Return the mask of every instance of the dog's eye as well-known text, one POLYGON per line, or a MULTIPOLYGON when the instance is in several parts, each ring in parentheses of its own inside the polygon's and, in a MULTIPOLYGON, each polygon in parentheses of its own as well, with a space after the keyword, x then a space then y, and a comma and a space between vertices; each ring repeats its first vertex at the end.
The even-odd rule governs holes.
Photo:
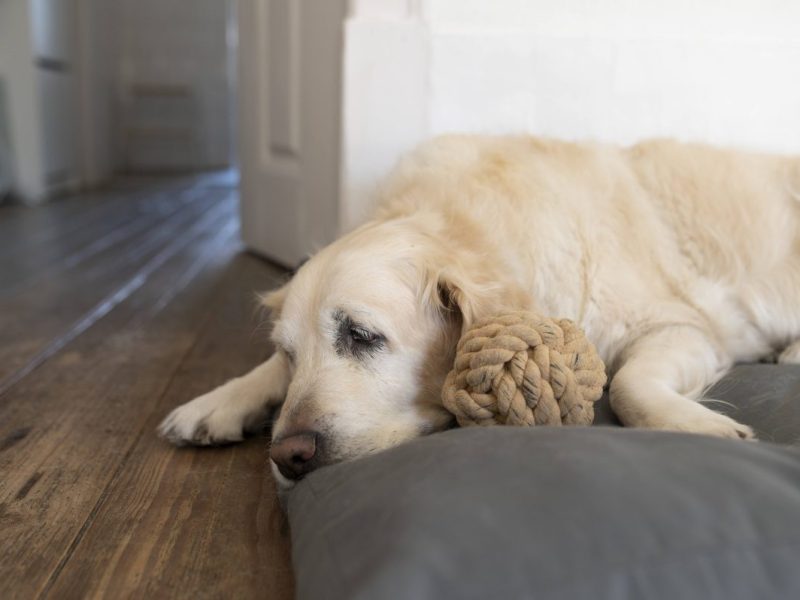
POLYGON ((335 342, 335 347, 338 354, 343 355, 349 355, 356 358, 362 359, 370 357, 383 350, 386 344, 386 338, 381 334, 366 327, 349 316, 343 311, 338 310, 332 315, 337 326, 335 342))
POLYGON ((367 345, 372 345, 379 341, 380 337, 376 334, 366 329, 356 326, 350 327, 350 335, 354 342, 367 345))
POLYGON ((351 324, 346 330, 349 341, 339 345, 340 348, 346 348, 350 354, 357 358, 362 359, 373 355, 383 349, 384 345, 385 339, 382 335, 355 324, 351 324))
POLYGON ((358 358, 364 358, 375 354, 383 349, 386 340, 384 336, 358 325, 353 324, 347 329, 349 341, 346 345, 352 355, 358 358))

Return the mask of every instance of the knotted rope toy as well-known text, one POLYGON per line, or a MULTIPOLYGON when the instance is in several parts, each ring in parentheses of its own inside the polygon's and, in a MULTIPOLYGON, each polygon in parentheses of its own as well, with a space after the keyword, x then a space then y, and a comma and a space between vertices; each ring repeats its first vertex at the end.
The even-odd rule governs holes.
POLYGON ((446 378, 442 393, 444 407, 456 416, 459 425, 590 425, 594 417, 593 403, 601 397, 606 378, 604 365, 595 348, 576 324, 566 319, 554 320, 529 312, 513 312, 481 320, 464 333, 458 344, 453 369, 446 378))

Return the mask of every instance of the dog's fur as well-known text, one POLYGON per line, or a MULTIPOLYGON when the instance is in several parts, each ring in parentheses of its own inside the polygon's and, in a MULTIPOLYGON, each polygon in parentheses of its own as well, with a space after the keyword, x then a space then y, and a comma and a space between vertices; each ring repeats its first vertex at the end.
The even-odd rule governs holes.
POLYGON ((599 350, 609 369, 612 407, 624 425, 751 439, 751 429, 706 407, 702 393, 736 361, 751 361, 776 352, 781 363, 800 360, 800 159, 751 154, 667 141, 652 141, 624 149, 602 145, 565 143, 526 137, 449 136, 431 141, 402 162, 381 189, 374 219, 316 254, 287 285, 264 298, 275 318, 273 338, 279 350, 256 370, 176 409, 161 426, 162 433, 177 443, 209 444, 237 440, 274 405, 285 402, 272 436, 283 437, 302 431, 320 432, 320 464, 353 458, 447 426, 451 420, 440 404, 440 386, 452 362, 456 338, 474 319, 502 310, 524 308, 577 321, 599 350))

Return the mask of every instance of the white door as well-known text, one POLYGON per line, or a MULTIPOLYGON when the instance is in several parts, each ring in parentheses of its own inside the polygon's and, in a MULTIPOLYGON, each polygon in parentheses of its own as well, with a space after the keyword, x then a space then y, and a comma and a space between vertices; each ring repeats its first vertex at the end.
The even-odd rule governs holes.
POLYGON ((286 265, 294 265, 309 253, 333 240, 339 228, 339 188, 342 45, 343 27, 347 6, 346 0, 241 0, 238 4, 239 42, 239 135, 241 170, 241 210, 243 238, 248 247, 286 265))

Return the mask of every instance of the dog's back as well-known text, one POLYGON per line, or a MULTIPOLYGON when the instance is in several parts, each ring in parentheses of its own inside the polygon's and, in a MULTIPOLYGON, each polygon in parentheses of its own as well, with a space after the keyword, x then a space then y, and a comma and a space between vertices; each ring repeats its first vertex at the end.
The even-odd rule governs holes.
POLYGON ((535 297, 539 310, 580 320, 609 360, 628 340, 630 329, 652 321, 703 320, 737 359, 751 359, 800 335, 800 160, 655 139, 627 148, 596 144, 580 144, 525 137, 444 136, 426 144, 402 162, 384 186, 379 214, 381 218, 427 211, 443 220, 443 235, 464 239, 489 257, 535 297))

